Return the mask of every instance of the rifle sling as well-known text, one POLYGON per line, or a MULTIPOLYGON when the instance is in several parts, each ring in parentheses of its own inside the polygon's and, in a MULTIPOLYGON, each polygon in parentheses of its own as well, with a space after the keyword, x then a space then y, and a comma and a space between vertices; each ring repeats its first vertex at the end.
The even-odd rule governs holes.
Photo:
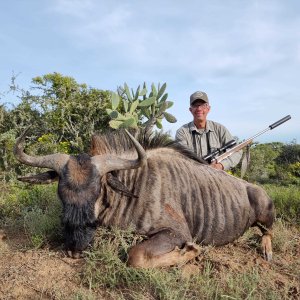
MULTIPOLYGON (((210 154, 211 153, 210 138, 210 130, 207 132, 203 131, 205 132, 202 133, 206 135, 207 149, 207 154, 210 154)), ((196 138, 196 130, 193 130, 192 133, 193 144, 194 152, 197 153, 197 149, 196 138)), ((202 149, 201 150, 201 154, 203 158, 203 156, 202 149)), ((191 127, 190 130, 191 132, 191 127)), ((190 125, 189 126, 190 128, 190 125)))

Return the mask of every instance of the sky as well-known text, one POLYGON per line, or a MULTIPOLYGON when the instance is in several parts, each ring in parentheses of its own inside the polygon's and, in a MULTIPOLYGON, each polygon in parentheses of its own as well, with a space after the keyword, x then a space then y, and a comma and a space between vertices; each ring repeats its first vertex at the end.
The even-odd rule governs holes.
POLYGON ((163 122, 164 130, 170 132, 173 137, 178 128, 193 119, 189 110, 189 96, 196 91, 205 91, 208 95, 211 107, 209 118, 226 126, 232 134, 242 140, 252 137, 286 115, 291 115, 291 119, 280 126, 259 136, 255 140, 262 143, 269 142, 300 143, 300 0, 239 0, 215 1, 190 0, 185 1, 173 0, 132 1, 124 0, 50 0, 46 1, 32 0, 0 1, 0 83, 1 103, 16 101, 13 94, 6 94, 12 76, 17 76, 16 83, 24 89, 30 89, 32 78, 55 72, 72 77, 79 83, 84 83, 94 88, 114 91, 125 82, 134 90, 145 81, 148 86, 167 83, 168 100, 175 102, 169 112, 176 116, 178 123, 163 122))

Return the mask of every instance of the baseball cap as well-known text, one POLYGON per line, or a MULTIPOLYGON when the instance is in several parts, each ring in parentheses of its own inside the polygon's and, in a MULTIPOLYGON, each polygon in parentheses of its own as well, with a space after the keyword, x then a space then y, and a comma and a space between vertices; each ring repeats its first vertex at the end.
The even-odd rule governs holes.
POLYGON ((209 103, 209 101, 208 97, 206 93, 201 91, 197 91, 193 93, 190 97, 190 105, 191 105, 197 100, 201 100, 207 103, 209 103))

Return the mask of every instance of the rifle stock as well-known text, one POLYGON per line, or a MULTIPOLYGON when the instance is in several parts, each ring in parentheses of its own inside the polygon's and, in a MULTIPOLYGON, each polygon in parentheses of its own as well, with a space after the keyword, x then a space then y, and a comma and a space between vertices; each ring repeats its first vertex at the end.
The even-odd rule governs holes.
POLYGON ((224 153, 216 157, 212 160, 212 162, 217 163, 219 163, 225 159, 229 157, 236 152, 240 151, 242 149, 253 142, 253 138, 249 138, 249 139, 241 143, 230 149, 224 153))
POLYGON ((262 131, 258 133, 252 137, 231 148, 224 153, 212 159, 212 162, 215 163, 219 163, 225 159, 229 157, 236 152, 242 149, 246 146, 252 143, 255 138, 269 130, 271 130, 282 124, 287 121, 291 119, 291 117, 292 116, 288 115, 287 116, 268 126, 268 128, 267 128, 262 131))

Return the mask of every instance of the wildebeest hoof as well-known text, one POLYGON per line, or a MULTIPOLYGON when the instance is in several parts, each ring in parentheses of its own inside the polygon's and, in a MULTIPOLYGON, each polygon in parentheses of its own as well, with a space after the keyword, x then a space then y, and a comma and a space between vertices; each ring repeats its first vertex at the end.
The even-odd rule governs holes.
POLYGON ((269 262, 272 260, 272 252, 270 253, 264 253, 263 255, 265 260, 269 262))
POLYGON ((5 240, 7 237, 3 230, 0 230, 0 240, 5 240))
POLYGON ((263 256, 266 261, 271 261, 272 259, 272 251, 271 238, 271 234, 267 233, 269 234, 264 234, 262 237, 262 250, 263 256))
POLYGON ((183 254, 189 251, 194 251, 196 253, 198 254, 196 255, 200 254, 200 246, 199 246, 196 244, 192 242, 187 242, 184 247, 181 251, 182 255, 183 254))
POLYGON ((78 259, 83 257, 83 253, 79 251, 72 251, 68 250, 67 252, 68 256, 74 259, 78 259))

